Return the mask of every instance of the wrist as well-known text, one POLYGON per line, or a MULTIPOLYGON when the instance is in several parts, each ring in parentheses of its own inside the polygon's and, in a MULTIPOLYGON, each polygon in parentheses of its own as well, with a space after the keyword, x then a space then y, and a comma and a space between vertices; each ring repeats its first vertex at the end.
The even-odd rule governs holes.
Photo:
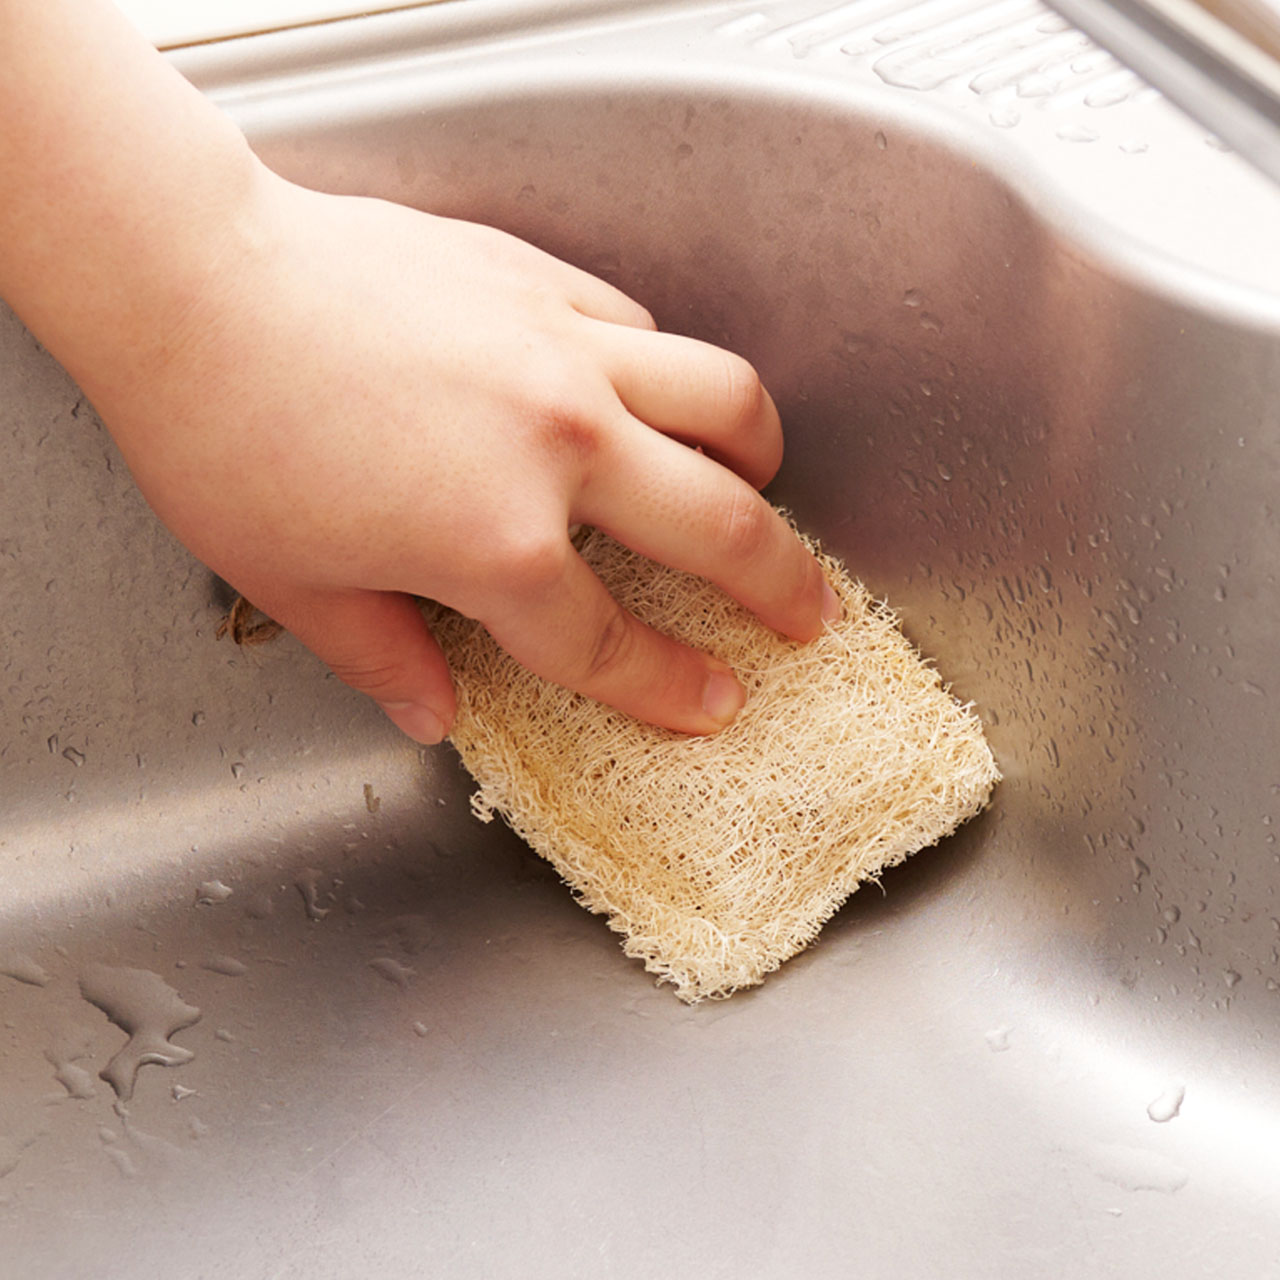
POLYGON ((112 399, 123 384, 134 384, 161 362, 196 303, 216 278, 217 265, 253 240, 268 174, 233 124, 186 82, 109 4, 83 0, 8 0, 0 5, 0 44, 7 48, 5 77, 0 77, 0 112, 6 120, 0 143, 0 294, 94 400, 112 399))
POLYGON ((24 245, 27 262, 5 296, 26 324, 103 411, 122 394, 133 394, 183 347, 207 297, 219 288, 220 273, 248 257, 265 238, 264 189, 274 179, 236 134, 205 147, 203 171, 208 184, 181 192, 176 186, 138 196, 137 216, 104 217, 96 210, 82 207, 59 231, 36 246, 24 245))

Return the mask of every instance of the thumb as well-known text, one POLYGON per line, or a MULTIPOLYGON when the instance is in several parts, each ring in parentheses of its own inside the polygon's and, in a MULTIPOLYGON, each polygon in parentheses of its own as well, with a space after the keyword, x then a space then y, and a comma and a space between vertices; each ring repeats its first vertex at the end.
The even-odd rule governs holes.
POLYGON ((341 681, 371 697, 401 730, 420 743, 430 745, 440 742, 449 731, 456 712, 456 700, 444 655, 412 597, 394 592, 305 590, 276 596, 261 606, 332 669, 341 681))

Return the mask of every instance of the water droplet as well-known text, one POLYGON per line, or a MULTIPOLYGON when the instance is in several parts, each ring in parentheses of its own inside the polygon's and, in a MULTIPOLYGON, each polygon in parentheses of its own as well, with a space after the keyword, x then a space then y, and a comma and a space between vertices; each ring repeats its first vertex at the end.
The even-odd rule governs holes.
POLYGON ((215 1030, 215 1039, 225 1043, 234 1043, 236 1038, 228 1029, 220 1029, 215 1030))
POLYGON ((202 711, 195 711, 191 718, 191 723, 196 727, 202 726, 206 720, 206 714, 202 711))
POLYGON ((245 765, 241 762, 235 762, 229 767, 233 777, 238 780, 243 776, 245 765))
POLYGON ((0 974, 25 984, 40 987, 46 986, 53 978, 34 960, 24 953, 12 952, 0 955, 0 974))
POLYGON ((1046 97, 1054 93, 1059 88, 1059 81, 1048 75, 1036 72, 1028 75, 1018 82, 1016 86, 1016 95, 1021 98, 1031 98, 1046 97))
POLYGON ((1241 980, 1241 974, 1233 969, 1226 969, 1222 971, 1222 975, 1225 985, 1230 989, 1234 988, 1241 980))
POLYGON ((364 783, 363 788, 364 801, 367 810, 371 815, 379 812, 381 802, 380 798, 374 792, 373 786, 369 783, 364 783))
POLYGON ((1180 909, 1176 906, 1171 906, 1162 912, 1163 919, 1170 924, 1174 924, 1178 922, 1181 914, 1180 909))
POLYGON ((215 954, 202 961, 200 967, 208 971, 231 977, 243 977, 249 970, 245 963, 234 957, 222 954, 215 954))
POLYGON ((1124 1189, 1132 1191, 1148 1190, 1171 1194, 1185 1186, 1189 1179, 1187 1171, 1156 1151, 1119 1144, 1102 1144, 1094 1149, 1092 1162, 1096 1175, 1124 1189))
POLYGON ((33 1144, 39 1134, 20 1140, 8 1135, 0 1135, 0 1179, 6 1177, 16 1169, 26 1148, 33 1144))
POLYGON ((232 889, 219 880, 209 880, 201 883, 197 890, 195 899, 196 905, 214 905, 226 901, 232 894, 232 889))
POLYGON ((903 304, 908 307, 915 308, 919 308, 922 304, 922 294, 916 289, 909 289, 905 291, 903 298, 903 304))
POLYGON ((412 1029, 415 1034, 420 1037, 425 1037, 429 1034, 429 1030, 423 1022, 419 1021, 415 1021, 412 1025, 412 1029))
POLYGON ((92 1037, 86 1033, 78 1034, 72 1033, 58 1038, 45 1052, 45 1059, 54 1069, 54 1077, 72 1099, 87 1100, 96 1096, 93 1079, 88 1070, 78 1065, 80 1061, 90 1058, 92 1054, 92 1037))
POLYGON ((887 149, 888 143, 886 134, 882 131, 876 131, 874 140, 877 148, 882 151, 887 149))
POLYGON ((275 902, 270 892, 264 890, 256 893, 246 903, 244 910, 245 915, 251 919, 264 920, 270 918, 274 913, 275 902))
POLYGON ((433 940, 434 932, 431 922, 425 915, 402 915, 387 921, 380 931, 382 941, 387 942, 395 942, 406 955, 415 956, 424 952, 433 940))
POLYGON ((177 1067, 194 1059, 193 1051, 169 1043, 169 1037, 197 1022, 202 1015, 199 1009, 189 1005, 155 973, 147 970, 91 964, 82 971, 79 984, 82 997, 100 1010, 129 1036, 129 1040, 110 1060, 99 1074, 115 1091, 120 1101, 127 1102, 132 1095, 137 1073, 141 1066, 152 1063, 177 1067))
POLYGON ((920 317, 920 321, 921 327, 931 332, 942 334, 944 328, 944 324, 939 318, 928 312, 923 312, 920 317))
POLYGON ((62 756, 74 766, 78 768, 84 764, 86 759, 85 755, 74 747, 69 746, 62 751, 62 756))
POLYGON ((950 467, 946 463, 940 462, 937 465, 937 472, 942 480, 949 482, 953 480, 953 473, 950 467))
POLYGON ((1133 93, 1133 82, 1127 82, 1100 86, 1089 92, 1084 99, 1084 105, 1091 108, 1099 109, 1115 105, 1126 100, 1133 93))
POLYGON ((50 754, 57 754, 59 749, 59 735, 53 734, 47 740, 47 744, 50 754))
POLYGON ((1076 143, 1089 143, 1097 140, 1099 135, 1096 131, 1084 126, 1073 124, 1068 124, 1059 128, 1056 132, 1056 136, 1061 140, 1076 143))
POLYGON ((179 1102, 191 1096, 197 1096, 198 1091, 176 1083, 172 1087, 171 1094, 174 1101, 179 1102))
POLYGON ((1147 1106, 1147 1113, 1152 1122, 1165 1123, 1178 1116, 1185 1097, 1185 1085, 1176 1085, 1168 1088, 1147 1106))
MULTIPOLYGON (((107 1154, 115 1164, 123 1177, 132 1179, 137 1176, 138 1171, 129 1153, 118 1145, 107 1145, 106 1150, 107 1154)), ((104 1129, 99 1133, 104 1143, 109 1142, 104 1129)), ((115 1135, 110 1139, 114 1143, 115 1135)))
POLYGON ((1003 1052, 1010 1048, 1009 1038, 1012 1031, 1011 1027, 1007 1025, 1002 1025, 986 1033, 985 1038, 987 1045, 992 1052, 1003 1052))
POLYGON ((1022 118, 1021 113, 1015 106, 1002 106, 993 109, 989 114, 990 123, 998 128, 1012 128, 1019 124, 1022 118))
POLYGON ((411 967, 403 964, 391 957, 380 957, 369 962, 369 966, 388 982, 402 989, 407 989, 410 980, 415 974, 415 970, 411 967))
POLYGON ((318 883, 322 873, 313 869, 306 869, 295 882, 295 886, 302 896, 306 913, 311 921, 322 921, 329 913, 332 908, 320 906, 320 891, 318 883))

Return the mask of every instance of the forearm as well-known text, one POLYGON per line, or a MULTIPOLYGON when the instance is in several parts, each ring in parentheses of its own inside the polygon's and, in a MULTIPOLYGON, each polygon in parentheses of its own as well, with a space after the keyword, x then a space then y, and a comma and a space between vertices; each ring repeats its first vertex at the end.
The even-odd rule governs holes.
POLYGON ((216 276, 217 262, 254 233, 248 215, 259 168, 238 130, 152 49, 107 0, 0 0, 0 120, 0 293, 95 399, 109 400, 165 358, 164 344, 180 340, 193 301, 216 276))

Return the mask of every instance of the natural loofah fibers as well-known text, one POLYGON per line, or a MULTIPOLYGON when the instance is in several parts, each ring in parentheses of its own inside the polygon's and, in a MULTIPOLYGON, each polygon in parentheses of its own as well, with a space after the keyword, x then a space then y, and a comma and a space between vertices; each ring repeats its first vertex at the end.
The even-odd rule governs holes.
POLYGON ((431 623, 448 656, 460 696, 452 741, 479 786, 472 809, 486 823, 497 813, 562 875, 585 907, 608 916, 610 927, 625 936, 624 950, 691 1002, 752 986, 805 946, 858 884, 945 836, 983 807, 999 774, 974 711, 957 703, 901 633, 894 615, 811 542, 843 604, 843 618, 808 646, 782 639, 712 584, 643 559, 598 531, 581 538, 579 550, 620 602, 650 625, 726 661, 748 689, 748 704, 729 728, 716 736, 690 738, 644 724, 536 677, 509 658, 476 623, 431 605, 431 623))

